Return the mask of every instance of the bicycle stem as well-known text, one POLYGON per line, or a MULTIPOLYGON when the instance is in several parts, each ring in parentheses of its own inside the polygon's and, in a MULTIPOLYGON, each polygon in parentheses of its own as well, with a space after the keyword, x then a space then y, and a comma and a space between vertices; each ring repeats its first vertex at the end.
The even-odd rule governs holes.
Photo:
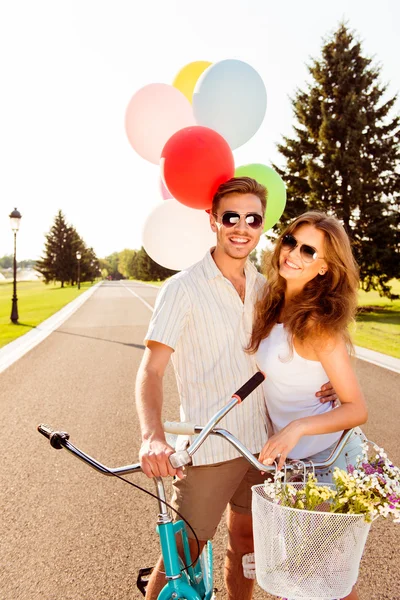
POLYGON ((186 450, 190 457, 195 453, 204 442, 210 433, 214 428, 229 411, 241 401, 237 397, 232 397, 230 401, 219 411, 213 416, 204 428, 200 428, 201 432, 199 435, 186 450))

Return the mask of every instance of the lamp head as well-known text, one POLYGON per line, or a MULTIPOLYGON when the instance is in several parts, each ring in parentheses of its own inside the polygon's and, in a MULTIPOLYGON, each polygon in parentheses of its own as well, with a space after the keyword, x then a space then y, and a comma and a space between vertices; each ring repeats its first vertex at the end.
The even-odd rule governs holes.
POLYGON ((17 208, 13 208, 15 209, 10 213, 9 218, 10 216, 11 227, 14 232, 17 232, 19 229, 21 215, 17 208))

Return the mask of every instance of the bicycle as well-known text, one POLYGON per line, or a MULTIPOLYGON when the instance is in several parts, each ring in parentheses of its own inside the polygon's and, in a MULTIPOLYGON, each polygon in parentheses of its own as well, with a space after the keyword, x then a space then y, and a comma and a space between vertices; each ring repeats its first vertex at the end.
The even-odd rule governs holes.
MULTIPOLYGON (((47 425, 39 424, 37 430, 48 439, 54 449, 65 449, 101 474, 116 477, 143 491, 158 500, 159 511, 156 530, 159 537, 165 572, 166 584, 158 596, 158 600, 212 600, 216 597, 213 582, 212 544, 210 540, 193 561, 190 553, 186 525, 191 529, 190 524, 178 513, 181 518, 174 522, 166 496, 162 477, 155 477, 156 494, 151 493, 121 476, 141 472, 140 463, 113 468, 105 466, 72 444, 66 431, 58 431, 47 425), (177 535, 181 536, 183 551, 183 557, 178 554, 177 535)), ((221 437, 234 446, 239 453, 255 468, 263 472, 272 473, 277 465, 267 466, 259 462, 249 450, 234 436, 227 430, 215 427, 225 415, 254 391, 261 384, 265 377, 263 373, 258 372, 233 394, 229 402, 212 417, 205 426, 179 422, 166 422, 163 427, 167 433, 193 435, 198 435, 187 449, 170 455, 170 462, 175 469, 190 464, 191 458, 209 435, 215 435, 221 437)), ((286 471, 299 473, 299 468, 305 471, 310 468, 314 470, 327 469, 335 462, 353 431, 348 429, 342 435, 331 455, 324 462, 314 463, 301 461, 300 467, 298 462, 288 463, 284 466, 286 471)), ((139 571, 137 582, 138 589, 144 596, 151 569, 146 568, 139 571)))

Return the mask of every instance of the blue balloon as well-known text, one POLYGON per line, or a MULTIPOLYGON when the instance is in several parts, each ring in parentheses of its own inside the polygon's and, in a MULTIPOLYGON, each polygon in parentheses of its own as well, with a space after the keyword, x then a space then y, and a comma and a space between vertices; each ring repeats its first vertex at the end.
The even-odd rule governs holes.
POLYGON ((197 123, 215 130, 224 137, 232 149, 237 148, 247 142, 258 130, 265 116, 267 97, 265 86, 261 77, 253 67, 242 61, 234 59, 228 59, 215 63, 207 68, 197 81, 193 96, 193 111, 197 123))

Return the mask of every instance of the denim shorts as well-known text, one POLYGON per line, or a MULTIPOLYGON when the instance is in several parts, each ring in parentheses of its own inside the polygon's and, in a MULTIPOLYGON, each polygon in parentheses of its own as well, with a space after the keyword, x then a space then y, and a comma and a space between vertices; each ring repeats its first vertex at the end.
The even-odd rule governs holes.
MULTIPOLYGON (((356 427, 350 437, 336 461, 325 471, 316 470, 316 475, 320 483, 333 483, 332 477, 334 469, 336 467, 346 471, 349 465, 355 465, 357 457, 362 455, 362 445, 367 439, 360 428, 356 427)), ((327 459, 335 448, 338 443, 334 443, 333 445, 324 450, 313 455, 304 460, 310 460, 314 462, 322 461, 327 459)))

